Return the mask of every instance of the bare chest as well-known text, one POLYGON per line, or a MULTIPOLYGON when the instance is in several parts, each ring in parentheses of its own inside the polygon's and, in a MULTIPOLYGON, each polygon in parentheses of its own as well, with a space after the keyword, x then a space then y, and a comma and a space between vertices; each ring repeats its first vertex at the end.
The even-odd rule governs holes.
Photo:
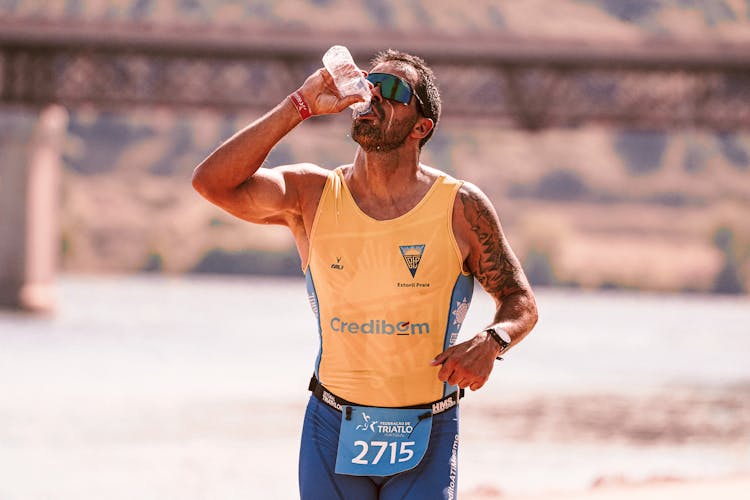
POLYGON ((388 220, 400 217, 410 212, 416 208, 423 196, 415 196, 411 197, 396 200, 384 200, 372 198, 360 198, 354 197, 354 200, 360 210, 368 216, 376 220, 388 220))

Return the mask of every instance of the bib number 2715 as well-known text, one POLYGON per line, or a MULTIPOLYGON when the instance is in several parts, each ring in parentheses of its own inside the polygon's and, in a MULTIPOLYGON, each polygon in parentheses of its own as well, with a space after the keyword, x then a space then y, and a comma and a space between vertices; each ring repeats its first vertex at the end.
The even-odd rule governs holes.
POLYGON ((369 442, 358 440, 354 442, 355 449, 361 447, 361 451, 350 462, 363 465, 371 464, 375 465, 379 463, 388 449, 388 454, 387 459, 389 464, 395 464, 398 462, 408 462, 414 455, 413 447, 416 443, 413 441, 389 442, 385 441, 371 441, 369 442))

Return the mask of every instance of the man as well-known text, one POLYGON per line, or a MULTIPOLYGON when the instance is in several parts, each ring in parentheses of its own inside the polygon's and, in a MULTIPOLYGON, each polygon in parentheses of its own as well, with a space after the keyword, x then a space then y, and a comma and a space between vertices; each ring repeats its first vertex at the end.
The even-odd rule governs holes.
POLYGON ((353 119, 351 137, 358 144, 353 163, 330 171, 311 164, 287 165, 272 169, 260 168, 272 148, 308 116, 339 112, 363 98, 340 95, 326 69, 315 71, 292 96, 224 143, 194 170, 193 187, 212 203, 249 222, 287 225, 295 239, 322 343, 310 387, 313 392, 305 414, 299 465, 300 492, 303 499, 418 499, 455 498, 457 485, 458 400, 464 388, 478 390, 486 383, 496 358, 527 335, 537 320, 536 304, 526 278, 501 229, 495 210, 482 191, 419 162, 421 148, 433 133, 440 115, 440 98, 432 72, 419 57, 387 49, 376 56, 367 78, 372 88, 371 109, 353 119), (496 301, 497 311, 489 327, 466 342, 454 344, 473 291, 473 276, 496 301))

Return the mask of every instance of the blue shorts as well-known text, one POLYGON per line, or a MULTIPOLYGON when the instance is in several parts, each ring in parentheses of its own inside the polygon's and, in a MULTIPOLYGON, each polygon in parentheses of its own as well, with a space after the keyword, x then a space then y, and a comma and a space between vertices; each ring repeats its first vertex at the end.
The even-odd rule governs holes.
POLYGON ((311 396, 307 407, 302 434, 299 464, 299 479, 301 500, 390 500, 403 499, 416 500, 457 499, 458 411, 458 405, 443 413, 433 416, 432 430, 427 451, 419 465, 413 469, 395 475, 383 477, 342 475, 334 473, 342 414, 311 396))

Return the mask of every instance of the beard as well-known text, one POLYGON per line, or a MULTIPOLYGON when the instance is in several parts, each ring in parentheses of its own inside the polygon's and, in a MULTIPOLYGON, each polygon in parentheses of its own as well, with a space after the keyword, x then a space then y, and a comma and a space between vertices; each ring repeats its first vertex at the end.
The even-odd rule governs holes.
POLYGON ((418 118, 416 117, 408 122, 400 120, 395 120, 388 125, 384 125, 380 119, 385 113, 379 112, 377 121, 369 120, 354 120, 352 124, 351 135, 352 139, 359 144, 362 149, 366 152, 388 152, 396 149, 403 145, 410 133, 418 118))

